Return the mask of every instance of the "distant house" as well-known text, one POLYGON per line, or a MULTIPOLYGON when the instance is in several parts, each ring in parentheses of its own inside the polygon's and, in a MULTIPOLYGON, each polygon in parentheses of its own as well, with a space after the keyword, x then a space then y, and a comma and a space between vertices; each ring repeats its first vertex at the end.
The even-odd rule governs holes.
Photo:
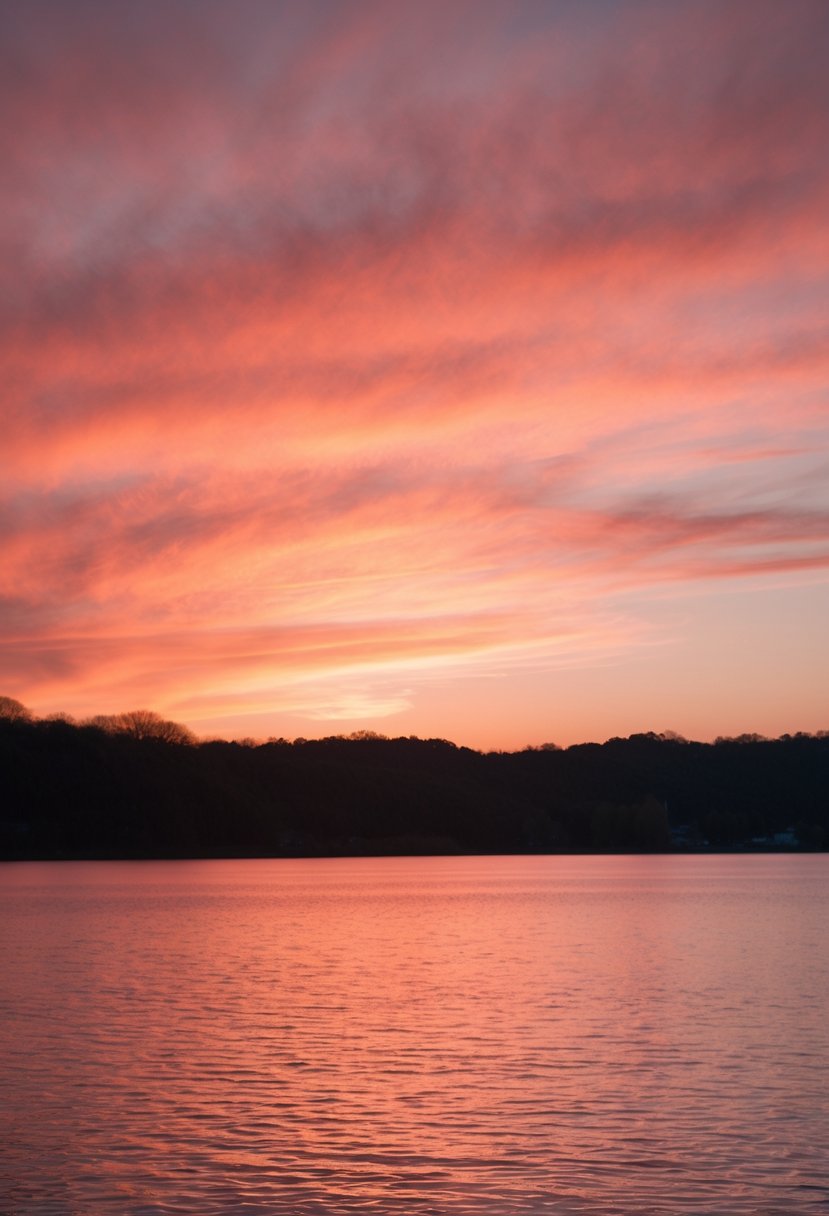
POLYGON ((698 825, 685 823, 673 826, 671 830, 671 844, 678 849, 696 849, 709 847, 709 841, 701 835, 698 825))
POLYGON ((769 835, 759 836, 751 838, 751 845, 762 848, 796 848, 799 844, 799 839, 796 832, 793 828, 787 828, 786 830, 769 835))

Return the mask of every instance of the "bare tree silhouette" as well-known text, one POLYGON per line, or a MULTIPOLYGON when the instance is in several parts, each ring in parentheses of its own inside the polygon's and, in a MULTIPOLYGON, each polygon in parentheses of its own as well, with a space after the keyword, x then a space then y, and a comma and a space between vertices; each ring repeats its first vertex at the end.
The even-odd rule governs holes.
POLYGON ((33 715, 29 709, 19 701, 14 698, 0 694, 0 718, 10 721, 31 721, 33 715))

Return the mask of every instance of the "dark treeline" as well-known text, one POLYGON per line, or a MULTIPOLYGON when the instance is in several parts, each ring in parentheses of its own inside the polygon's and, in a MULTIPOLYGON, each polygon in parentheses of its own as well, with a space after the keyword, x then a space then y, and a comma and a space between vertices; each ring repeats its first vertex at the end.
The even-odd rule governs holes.
POLYGON ((196 742, 188 731, 145 711, 78 725, 66 720, 35 720, 8 698, 0 700, 0 855, 5 858, 102 857, 180 857, 472 852, 656 851, 691 848, 825 848, 829 843, 829 734, 797 735, 771 740, 750 736, 704 744, 669 735, 642 734, 559 749, 550 746, 513 753, 480 753, 440 739, 388 738, 365 732, 316 740, 273 740, 259 744, 220 741, 196 742))

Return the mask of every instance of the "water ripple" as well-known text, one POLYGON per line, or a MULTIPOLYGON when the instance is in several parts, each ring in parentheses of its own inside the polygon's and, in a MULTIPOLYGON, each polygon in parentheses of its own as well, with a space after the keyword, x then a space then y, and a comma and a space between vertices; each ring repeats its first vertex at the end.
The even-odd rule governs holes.
POLYGON ((5 1216, 204 1216, 243 1212, 259 1216, 468 1216, 493 1213, 610 1215, 815 1213, 829 1210, 829 1045, 828 858, 729 858, 472 858, 1 867, 0 1008, 0 1211, 5 1216))

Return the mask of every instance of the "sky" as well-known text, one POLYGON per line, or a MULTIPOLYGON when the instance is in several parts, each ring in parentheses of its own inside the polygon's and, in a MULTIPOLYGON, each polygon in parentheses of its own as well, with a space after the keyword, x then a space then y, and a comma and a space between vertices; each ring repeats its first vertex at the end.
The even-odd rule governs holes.
POLYGON ((0 3, 0 370, 0 690, 41 714, 87 716, 148 707, 206 737, 315 737, 367 729, 507 749, 672 729, 690 738, 829 729, 829 7, 824 0, 478 1, 170 0, 0 3))

